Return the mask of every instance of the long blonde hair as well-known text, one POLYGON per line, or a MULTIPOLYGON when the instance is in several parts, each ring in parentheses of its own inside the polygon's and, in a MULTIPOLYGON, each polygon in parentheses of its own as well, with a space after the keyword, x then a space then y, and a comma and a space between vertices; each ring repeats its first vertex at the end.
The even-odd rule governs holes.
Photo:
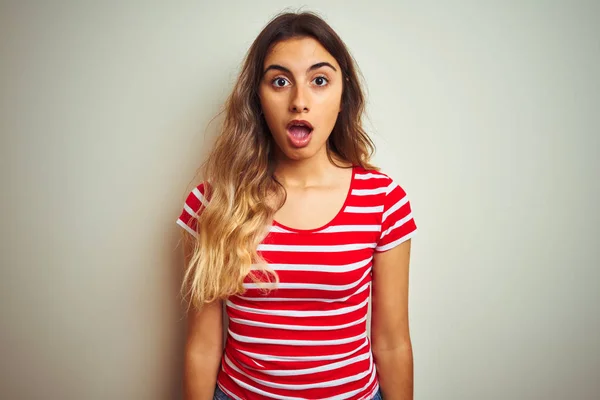
POLYGON ((312 37, 319 41, 340 65, 344 80, 342 99, 342 109, 327 143, 328 158, 333 163, 335 158, 370 169, 379 169, 368 163, 376 147, 362 127, 362 117, 364 110, 364 97, 354 61, 343 42, 331 27, 313 12, 280 14, 269 22, 254 41, 246 55, 236 83, 224 106, 225 117, 220 133, 208 158, 201 168, 209 203, 198 212, 197 237, 184 233, 186 240, 194 240, 193 252, 186 269, 181 289, 189 304, 199 308, 205 303, 244 292, 243 282, 248 275, 255 281, 278 283, 277 275, 257 252, 257 247, 267 235, 275 213, 285 203, 286 191, 274 176, 273 146, 276 146, 260 110, 258 92, 265 57, 271 46, 280 41, 295 37, 312 37))

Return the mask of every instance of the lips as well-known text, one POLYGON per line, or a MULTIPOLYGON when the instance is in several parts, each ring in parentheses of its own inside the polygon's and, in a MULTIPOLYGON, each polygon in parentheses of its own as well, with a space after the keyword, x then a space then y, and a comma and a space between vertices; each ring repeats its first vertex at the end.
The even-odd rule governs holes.
POLYGON ((307 121, 303 120, 293 120, 288 123, 287 128, 288 129, 295 128, 293 127, 298 127, 306 129, 312 131, 313 129, 312 125, 307 121))

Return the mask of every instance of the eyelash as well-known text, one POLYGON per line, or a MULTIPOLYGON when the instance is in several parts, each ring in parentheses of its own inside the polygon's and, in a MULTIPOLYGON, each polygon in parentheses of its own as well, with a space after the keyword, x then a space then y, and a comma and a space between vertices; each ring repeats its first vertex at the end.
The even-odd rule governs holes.
MULTIPOLYGON (((326 76, 322 75, 319 75, 313 79, 313 81, 320 78, 325 80, 327 82, 323 85, 315 85, 320 88, 327 86, 329 84, 329 80, 326 76)), ((285 87, 287 86, 276 86, 275 83, 277 81, 280 79, 283 79, 289 82, 286 78, 279 76, 281 77, 275 77, 271 82, 272 85, 277 89, 281 89, 285 87)))

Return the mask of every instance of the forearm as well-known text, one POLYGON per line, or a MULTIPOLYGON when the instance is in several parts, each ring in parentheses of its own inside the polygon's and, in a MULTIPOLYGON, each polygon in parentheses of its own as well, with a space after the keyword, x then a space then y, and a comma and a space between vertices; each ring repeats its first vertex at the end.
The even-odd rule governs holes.
POLYGON ((384 400, 413 400, 413 358, 412 347, 409 343, 392 349, 378 350, 374 350, 373 354, 376 366, 381 389, 384 400))
POLYGON ((184 368, 184 400, 213 400, 217 377, 220 368, 221 360, 221 354, 206 354, 190 352, 186 352, 184 368))

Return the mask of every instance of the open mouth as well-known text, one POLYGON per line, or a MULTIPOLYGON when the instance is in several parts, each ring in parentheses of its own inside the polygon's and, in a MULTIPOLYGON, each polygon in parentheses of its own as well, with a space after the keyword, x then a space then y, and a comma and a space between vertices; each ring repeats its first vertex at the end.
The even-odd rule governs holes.
POLYGON ((308 121, 300 120, 294 120, 287 124, 287 130, 290 136, 293 140, 298 142, 298 144, 302 144, 302 142, 308 139, 313 129, 312 125, 308 121))
POLYGON ((291 143, 293 147, 299 148, 306 147, 309 143, 312 136, 311 134, 314 128, 312 126, 308 121, 302 120, 294 120, 288 123, 287 128, 288 136, 291 143))

